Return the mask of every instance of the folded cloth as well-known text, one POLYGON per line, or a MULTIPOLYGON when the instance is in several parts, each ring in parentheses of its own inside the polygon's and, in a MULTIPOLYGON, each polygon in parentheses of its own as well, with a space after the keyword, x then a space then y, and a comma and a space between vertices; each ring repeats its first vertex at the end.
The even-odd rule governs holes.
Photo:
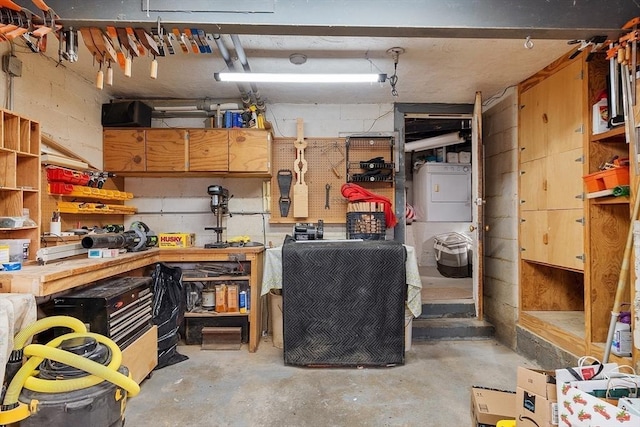
POLYGON ((373 193, 358 185, 353 183, 346 183, 341 188, 341 194, 351 202, 358 202, 362 201, 382 203, 383 205, 385 217, 385 226, 388 228, 393 228, 397 223, 397 219, 393 211, 391 201, 386 197, 373 193))

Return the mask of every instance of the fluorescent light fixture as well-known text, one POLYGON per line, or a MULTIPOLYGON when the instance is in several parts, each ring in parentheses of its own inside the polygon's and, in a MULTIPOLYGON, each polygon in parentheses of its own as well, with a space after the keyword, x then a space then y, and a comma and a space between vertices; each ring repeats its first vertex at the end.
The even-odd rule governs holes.
POLYGON ((366 83, 385 82, 387 74, 308 74, 286 73, 255 73, 251 72, 235 73, 224 72, 220 73, 214 73, 214 77, 216 81, 229 82, 253 82, 298 83, 366 83))
POLYGON ((404 151, 406 152, 417 151, 446 146, 465 142, 465 138, 458 132, 450 133, 434 137, 426 138, 406 143, 405 142, 404 151))

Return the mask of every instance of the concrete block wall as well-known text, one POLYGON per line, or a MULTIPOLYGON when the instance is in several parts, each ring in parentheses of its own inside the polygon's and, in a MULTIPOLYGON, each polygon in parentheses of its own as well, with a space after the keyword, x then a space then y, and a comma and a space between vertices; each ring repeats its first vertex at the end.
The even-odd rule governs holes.
MULTIPOLYGON (((269 224, 269 213, 264 211, 263 192, 263 182, 269 180, 257 178, 190 178, 186 179, 164 178, 125 178, 125 188, 136 196, 130 203, 138 208, 139 214, 127 220, 142 220, 157 233, 175 231, 196 233, 196 245, 200 246, 216 241, 215 233, 203 228, 215 226, 215 218, 209 207, 210 200, 206 190, 209 185, 218 184, 228 189, 233 196, 229 201, 229 209, 232 215, 224 218, 222 226, 226 227, 223 239, 247 234, 253 241, 280 246, 287 234, 292 234, 293 225, 269 224)), ((296 137, 297 118, 304 118, 304 137, 341 137, 351 133, 372 132, 393 132, 393 104, 344 104, 338 105, 274 104, 267 107, 267 119, 273 124, 274 137, 296 137)), ((203 119, 165 119, 152 124, 158 127, 203 127, 203 119)), ((346 237, 344 226, 325 226, 325 238, 342 239, 346 237)))
POLYGON ((485 233, 484 254, 484 308, 485 318, 496 327, 496 337, 511 348, 516 348, 516 326, 518 310, 518 187, 517 92, 515 88, 509 88, 501 98, 493 101, 483 114, 483 141, 485 148, 485 224, 491 228, 485 233))
MULTIPOLYGON (((22 61, 22 77, 13 77, 13 105, 8 104, 8 75, 0 72, 0 91, 1 107, 26 116, 41 123, 41 133, 50 136, 56 142, 72 150, 98 168, 102 167, 102 143, 101 104, 109 99, 107 93, 96 89, 93 82, 78 76, 74 71, 74 64, 64 63, 58 65, 57 61, 43 54, 32 53, 23 47, 17 47, 15 55, 22 61)), ((57 40, 49 35, 50 56, 57 52, 57 40)), ((9 53, 9 43, 2 43, 0 47, 0 56, 9 53)))

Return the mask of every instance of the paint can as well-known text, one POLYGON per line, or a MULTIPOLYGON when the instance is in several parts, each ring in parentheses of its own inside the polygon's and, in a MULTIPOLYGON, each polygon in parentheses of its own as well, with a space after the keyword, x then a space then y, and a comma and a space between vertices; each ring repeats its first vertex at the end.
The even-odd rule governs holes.
POLYGON ((203 289, 202 292, 202 301, 201 305, 203 309, 210 310, 214 310, 215 306, 215 290, 213 289, 203 289))

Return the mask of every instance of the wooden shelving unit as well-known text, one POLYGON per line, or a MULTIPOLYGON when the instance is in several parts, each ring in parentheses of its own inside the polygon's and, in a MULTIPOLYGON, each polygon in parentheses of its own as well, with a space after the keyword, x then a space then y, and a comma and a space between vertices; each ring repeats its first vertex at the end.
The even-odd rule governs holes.
MULTIPOLYGON (((616 155, 621 158, 628 157, 630 148, 625 139, 624 126, 596 135, 591 135, 591 107, 599 92, 606 87, 607 62, 601 55, 588 62, 583 54, 572 60, 564 56, 519 85, 520 204, 520 301, 519 325, 548 340, 555 345, 577 356, 592 355, 602 359, 626 239, 630 224, 630 202, 636 195, 613 197, 611 190, 589 195, 585 192, 582 177, 598 170, 599 165, 616 155)), ((610 357, 621 363, 631 364, 639 359, 637 350, 633 357, 610 357)), ((634 295, 633 284, 627 287, 627 302, 634 295)))
POLYGON ((0 228, 0 239, 26 239, 30 240, 29 260, 35 259, 35 254, 39 248, 40 238, 41 209, 40 190, 40 140, 41 136, 39 123, 7 110, 0 110, 0 180, 0 216, 7 217, 22 217, 24 210, 28 209, 28 216, 37 225, 6 228, 0 228))

